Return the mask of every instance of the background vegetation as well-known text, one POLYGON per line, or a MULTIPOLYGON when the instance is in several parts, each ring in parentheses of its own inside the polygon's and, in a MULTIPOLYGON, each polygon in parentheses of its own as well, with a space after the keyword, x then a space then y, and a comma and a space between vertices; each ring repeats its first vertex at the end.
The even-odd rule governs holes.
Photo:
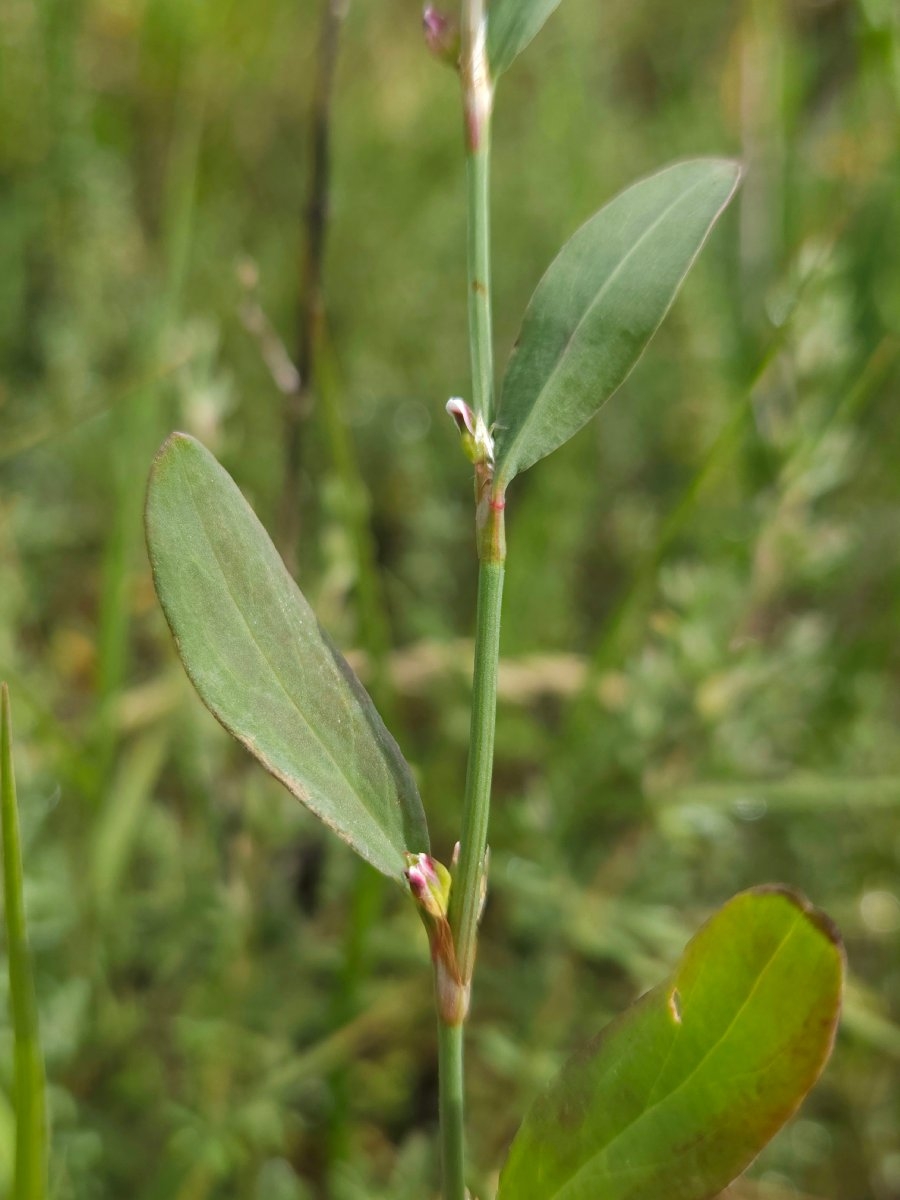
MULTIPOLYGON (((598 421, 513 490, 491 878, 470 1044, 472 1151, 484 1200, 526 1102, 561 1059, 663 972, 708 910, 745 885, 774 879, 802 887, 843 926, 852 973, 840 1043, 823 1083, 734 1197, 900 1198, 900 650, 900 421, 900 15, 893 0, 566 1, 499 95, 495 187, 498 353, 504 359, 530 291, 563 238, 620 186, 675 157, 732 151, 748 163, 747 181, 647 357, 598 421)), ((0 18, 0 663, 15 705, 29 912, 53 1109, 53 1174, 58 1200, 178 1200, 421 1197, 435 1194, 436 1052, 424 935, 406 898, 362 868, 234 745, 197 702, 178 665, 152 591, 139 522, 145 476, 155 448, 173 426, 196 432, 226 463, 271 529, 282 521, 283 398, 246 323, 255 298, 294 351, 318 15, 314 0, 5 0, 0 18)), ((304 422, 299 567, 306 593, 342 647, 356 649, 419 780, 442 859, 456 838, 465 751, 474 578, 469 473, 442 403, 466 393, 463 159, 455 78, 426 56, 412 0, 353 0, 345 26, 335 99, 332 225, 326 268, 327 326, 314 404, 304 422)), ((12 1138, 5 969, 0 971, 0 1196, 6 1195, 12 1138)))

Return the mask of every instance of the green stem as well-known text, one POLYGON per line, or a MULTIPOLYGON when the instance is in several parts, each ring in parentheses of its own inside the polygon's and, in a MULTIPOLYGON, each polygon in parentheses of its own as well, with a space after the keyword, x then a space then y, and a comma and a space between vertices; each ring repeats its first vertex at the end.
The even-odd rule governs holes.
POLYGON ((463 1116, 464 1110, 463 1025, 448 1025, 439 1019, 438 1032, 440 1093, 439 1093, 443 1186, 444 1200, 465 1200, 465 1156, 463 1116))
POLYGON ((473 409, 490 427, 494 411, 490 252, 490 149, 493 94, 487 59, 486 42, 487 27, 484 0, 463 0, 461 19, 461 46, 460 71, 463 95, 467 157, 469 328, 473 383, 473 409))
MULTIPOLYGON (((480 562, 469 754, 460 845, 460 859, 451 893, 449 919, 454 939, 459 977, 467 992, 474 964, 487 835, 493 756, 504 550, 503 511, 490 503, 491 469, 487 462, 476 466, 476 531, 480 562)), ((490 135, 493 95, 487 58, 487 26, 484 0, 463 0, 461 11, 461 48, 460 65, 467 148, 468 212, 469 326, 474 411, 490 426, 493 416, 493 371, 489 211, 490 135)))
POLYGON ((473 973, 477 941, 477 926, 483 888, 484 859, 487 843, 494 745, 501 609, 504 569, 503 562, 481 561, 479 577, 469 754, 460 845, 460 855, 451 893, 449 918, 454 937, 460 978, 468 985, 473 973))
POLYGON ((43 1200, 47 1193, 45 1083, 32 969, 28 944, 23 896, 23 876, 18 815, 11 745, 11 721, 8 690, 5 683, 0 686, 0 814, 2 818, 4 883, 9 976, 14 1042, 14 1088, 16 1123, 16 1140, 13 1200, 43 1200))
MULTIPOLYGON (((485 461, 476 466, 476 524, 478 553, 480 561, 470 739, 459 860, 450 897, 449 921, 455 964, 437 963, 437 994, 439 1009, 439 1068, 444 1200, 465 1200, 463 1032, 477 943, 477 929, 483 890, 493 760, 501 605, 505 558, 502 496, 497 504, 491 499, 491 466, 485 461)), ((467 155, 469 334, 472 375, 472 408, 488 428, 494 420, 490 228, 490 130, 493 96, 487 58, 486 0, 462 0, 460 65, 467 155)))
POLYGON ((485 424, 490 428, 494 414, 494 377, 492 335, 489 203, 490 171, 490 124, 486 121, 479 146, 468 155, 467 178, 469 221, 468 256, 469 295, 468 299, 473 385, 473 410, 484 418, 485 424))

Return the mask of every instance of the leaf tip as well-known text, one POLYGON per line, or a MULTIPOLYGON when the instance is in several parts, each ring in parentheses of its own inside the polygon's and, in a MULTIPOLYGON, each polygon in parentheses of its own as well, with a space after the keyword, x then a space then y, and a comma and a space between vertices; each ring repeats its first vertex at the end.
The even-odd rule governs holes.
POLYGON ((189 435, 177 432, 173 432, 167 436, 156 452, 152 461, 148 479, 148 496, 154 484, 164 471, 171 459, 172 453, 181 441, 190 440, 189 435))
POLYGON ((729 194, 729 199, 732 197, 742 182, 746 172, 745 164, 740 159, 727 159, 723 161, 728 164, 733 180, 732 190, 729 194))
MULTIPOLYGON (((745 173, 745 164, 737 158, 710 156, 701 156, 693 159, 685 159, 675 163, 669 168, 662 169, 676 169, 680 166, 697 168, 716 176, 724 183, 729 185, 726 197, 718 212, 720 213, 728 205, 742 181, 745 173)), ((715 217, 710 225, 715 223, 715 217)))
POLYGON ((163 442, 155 456, 153 466, 154 471, 168 460, 171 455, 179 450, 194 450, 202 446, 191 434, 180 431, 173 431, 163 442))
POLYGON ((816 907, 802 892, 786 884, 775 883, 760 885, 749 890, 752 895, 778 895, 797 908, 810 923, 815 928, 838 950, 842 958, 846 957, 843 940, 836 923, 822 910, 816 907))
POLYGON ((200 442, 190 434, 178 431, 169 434, 157 451, 152 462, 147 483, 144 508, 144 523, 145 535, 149 550, 151 541, 150 530, 151 515, 150 511, 152 498, 155 487, 162 479, 178 451, 194 452, 205 449, 200 442))
POLYGON ((730 184, 723 208, 730 202, 743 179, 745 172, 745 165, 740 159, 721 157, 694 160, 701 164, 705 163, 709 167, 713 169, 720 177, 722 181, 730 184))
POLYGON ((11 713, 9 690, 6 682, 0 682, 0 791, 5 795, 8 787, 12 784, 12 736, 11 713))

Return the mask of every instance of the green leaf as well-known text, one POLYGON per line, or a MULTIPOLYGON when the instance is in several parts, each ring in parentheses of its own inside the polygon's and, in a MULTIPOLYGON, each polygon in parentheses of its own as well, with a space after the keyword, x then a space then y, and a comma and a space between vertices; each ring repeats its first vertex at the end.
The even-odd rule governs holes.
POLYGON ((495 490, 501 495, 513 477, 563 444, 593 416, 626 378, 667 312, 682 281, 739 182, 740 167, 732 161, 705 159, 678 163, 628 188, 589 220, 563 248, 539 284, 529 306, 503 381, 495 441, 495 490))
POLYGON ((488 59, 492 75, 496 77, 505 71, 534 38, 559 4, 561 0, 491 0, 488 11, 488 59))
POLYGON ((160 450, 151 472, 146 509, 147 540, 156 589, 189 677, 209 710, 275 777, 379 871, 400 879, 404 868, 403 851, 428 849, 428 834, 421 803, 411 772, 355 674, 333 645, 287 571, 268 536, 229 475, 197 441, 183 434, 173 434, 160 450))
POLYGON ((749 1163, 792 1114, 819 1075, 831 1052, 840 1006, 844 952, 831 922, 801 897, 785 889, 769 887, 742 893, 725 905, 692 939, 673 975, 630 1008, 570 1063, 524 1119, 502 1174, 497 1200, 694 1200, 717 1196, 749 1163))
POLYGON ((47 1194, 47 1126, 44 1066, 24 905, 23 874, 18 811, 12 753, 11 711, 6 683, 0 685, 0 821, 3 843, 3 873, 10 998, 14 1041, 14 1070, 13 1081, 16 1128, 13 1196, 18 1200, 42 1200, 47 1194))

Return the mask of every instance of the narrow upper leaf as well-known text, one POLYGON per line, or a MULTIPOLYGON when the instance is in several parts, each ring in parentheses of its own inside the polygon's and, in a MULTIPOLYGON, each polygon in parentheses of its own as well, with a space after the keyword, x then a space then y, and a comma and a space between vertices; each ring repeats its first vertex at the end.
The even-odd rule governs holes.
POLYGON ((840 1005, 844 953, 832 924, 800 897, 781 888, 762 888, 740 894, 722 908, 693 938, 671 978, 644 996, 574 1059, 530 1110, 513 1144, 501 1178, 498 1200, 682 1200, 705 1200, 720 1193, 749 1163, 790 1116, 819 1075, 831 1051, 840 1005))
POLYGON ((495 78, 505 71, 534 38, 552 13, 559 6, 560 0, 491 0, 488 11, 488 58, 492 74, 495 78))
POLYGON ((152 468, 146 507, 147 540, 156 588, 186 669, 202 700, 216 717, 284 785, 367 860, 386 875, 402 878, 405 850, 428 849, 427 827, 416 787, 408 767, 358 679, 324 633, 263 528, 228 474, 205 448, 185 434, 173 434, 163 446, 152 468))
POLYGON ((718 217, 735 191, 741 173, 738 164, 725 160, 704 159, 678 163, 628 188, 591 218, 563 248, 542 279, 530 303, 503 381, 496 438, 495 488, 501 493, 514 476, 564 443, 593 416, 628 375, 667 312, 682 281, 718 217))
POLYGON ((23 890, 23 871, 17 799, 13 765, 11 715, 7 685, 0 685, 0 826, 2 832, 4 900, 8 958, 9 987, 14 1041, 14 1069, 13 1082, 16 1125, 13 1195, 31 1200, 44 1200, 47 1194, 47 1129, 45 1076, 31 958, 28 942, 23 890))

